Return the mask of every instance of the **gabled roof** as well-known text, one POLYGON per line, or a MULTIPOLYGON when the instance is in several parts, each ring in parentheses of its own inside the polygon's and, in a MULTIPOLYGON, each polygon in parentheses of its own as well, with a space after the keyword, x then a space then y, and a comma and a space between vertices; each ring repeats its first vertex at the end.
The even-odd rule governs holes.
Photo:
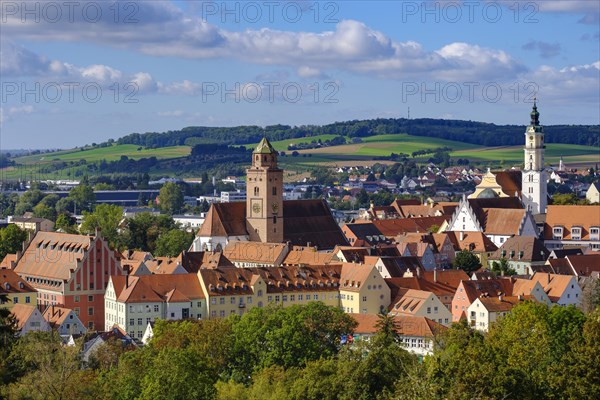
POLYGON ((177 274, 173 275, 161 274, 158 275, 128 276, 111 276, 115 293, 117 297, 117 301, 127 303, 139 303, 173 301, 178 302, 205 298, 197 274, 177 274), (129 280, 128 286, 127 279, 129 280))
POLYGON ((404 314, 413 315, 417 312, 425 305, 427 300, 434 294, 428 291, 409 289, 400 288, 397 293, 396 297, 392 301, 390 308, 390 312, 396 314, 404 314))
POLYGON ((19 304, 14 305, 11 310, 11 312, 14 316, 17 321, 17 328, 22 329, 30 317, 36 311, 36 307, 32 305, 19 304))
POLYGON ((191 252, 183 251, 178 258, 178 259, 185 270, 189 273, 197 273, 199 269, 204 268, 231 267, 236 267, 233 263, 222 254, 224 253, 217 251, 209 251, 191 252))
POLYGON ((381 276, 377 270, 372 266, 362 264, 348 263, 344 263, 342 266, 340 280, 340 290, 357 292, 361 290, 371 274, 375 274, 377 276, 381 276))
POLYGON ((458 288, 461 281, 465 280, 469 280, 469 276, 461 269, 451 269, 447 270, 427 271, 422 272, 422 278, 431 282, 437 282, 445 285, 454 289, 458 288))
MULTIPOLYGON (((344 245, 348 244, 338 225, 333 217, 325 200, 321 199, 313 200, 288 200, 283 202, 284 234, 284 241, 288 241, 293 245, 302 246, 315 245, 320 250, 332 249, 337 245, 344 245)), ((232 202, 228 203, 213 203, 207 214, 205 221, 199 231, 197 236, 210 237, 247 236, 246 219, 246 202, 232 202)))
POLYGON ((488 258, 492 260, 498 260, 502 258, 509 260, 519 260, 525 262, 541 262, 546 261, 550 253, 544 245, 543 240, 528 236, 514 236, 507 239, 505 243, 488 258))
POLYGON ((440 282, 436 283, 427 280, 421 277, 414 277, 392 278, 387 278, 386 283, 390 284, 402 289, 410 289, 430 292, 435 294, 438 298, 441 296, 453 296, 455 292, 455 288, 453 288, 440 282))
POLYGON ((456 251, 467 249, 476 253, 496 251, 498 248, 483 232, 475 231, 462 232, 462 241, 460 232, 452 232, 448 232, 448 237, 452 243, 456 251))
POLYGON ((0 271, 0 293, 12 294, 23 293, 29 293, 36 292, 36 289, 20 277, 14 270, 1 268, 0 271))
POLYGON ((351 223, 349 224, 345 224, 342 228, 342 232, 350 231, 357 239, 357 241, 361 241, 364 243, 359 243, 354 245, 364 245, 365 243, 369 245, 380 243, 385 240, 385 238, 382 233, 378 230, 374 224, 370 223, 351 223))
POLYGON ((384 256, 366 256, 364 259, 365 264, 370 265, 375 265, 379 259, 388 272, 391 277, 403 277, 406 272, 410 270, 423 269, 422 265, 418 257, 410 256, 403 257, 399 256, 390 257, 384 256))
POLYGON ((470 304, 482 295, 490 297, 495 297, 501 295, 506 295, 511 296, 513 293, 513 280, 500 278, 498 279, 474 280, 468 280, 462 281, 465 295, 470 304))
POLYGON ((482 213, 483 219, 479 220, 482 226, 483 230, 486 234, 494 234, 519 235, 522 222, 526 214, 526 209, 513 209, 491 208, 484 208, 482 213))
POLYGON ((600 227, 600 206, 596 205, 548 205, 546 215, 546 222, 544 226, 544 239, 549 240, 553 239, 553 227, 563 226, 563 240, 572 240, 571 232, 573 226, 582 227, 581 240, 590 240, 590 227, 600 227))
POLYGON ((399 219, 377 220, 372 222, 382 234, 391 239, 392 239, 401 234, 411 232, 421 232, 426 233, 431 228, 435 226, 439 227, 445 222, 450 221, 450 216, 440 216, 436 217, 424 217, 399 219))
POLYGON ((77 269, 77 260, 83 260, 87 255, 87 251, 92 245, 94 238, 90 236, 59 233, 53 232, 43 232, 39 231, 33 238, 27 247, 23 255, 15 267, 15 271, 21 275, 30 275, 63 280, 64 281, 70 279, 71 271, 77 269))
POLYGON ((12 254, 8 253, 0 263, 0 268, 11 269, 16 262, 17 260, 16 254, 12 254))
POLYGON ((65 321, 71 312, 74 316, 73 310, 66 308, 55 306, 50 306, 44 311, 43 315, 44 319, 49 323, 51 327, 56 328, 60 327, 65 321))
POLYGON ((562 275, 547 273, 542 273, 536 272, 531 279, 532 281, 539 282, 544 289, 548 296, 552 302, 557 302, 568 288, 568 286, 575 278, 569 275, 562 275))
POLYGON ((480 301, 485 308, 489 312, 507 312, 511 310, 522 300, 515 296, 499 296, 502 298, 496 297, 483 297, 479 298, 480 301))
POLYGON ((226 258, 233 262, 243 262, 265 264, 271 264, 276 266, 277 261, 281 259, 288 250, 288 245, 280 243, 243 242, 234 241, 236 242, 230 242, 225 248, 223 252, 226 258))
POLYGON ((312 247, 293 246, 283 262, 283 265, 295 266, 310 265, 325 265, 334 262, 334 253, 328 253, 318 252, 316 248, 312 247))
MULTIPOLYGON (((421 337, 431 338, 447 330, 445 326, 425 317, 405 315, 395 315, 393 317, 398 329, 397 333, 402 336, 421 337)), ((374 314, 349 314, 358 324, 354 330, 355 334, 375 334, 378 330, 377 325, 379 321, 379 316, 374 314)))

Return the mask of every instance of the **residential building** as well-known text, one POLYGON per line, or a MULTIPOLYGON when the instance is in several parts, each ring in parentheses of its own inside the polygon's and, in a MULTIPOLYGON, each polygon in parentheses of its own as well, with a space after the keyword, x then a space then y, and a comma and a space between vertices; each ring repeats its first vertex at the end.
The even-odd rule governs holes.
POLYGON ((363 247, 364 246, 372 246, 382 244, 388 244, 391 242, 371 223, 352 223, 342 226, 342 231, 351 246, 363 247))
POLYGON ((600 205, 549 205, 547 209, 546 221, 544 227, 544 238, 546 247, 550 250, 559 249, 571 246, 588 247, 595 251, 600 251, 600 205))
POLYGON ((89 340, 84 343, 81 358, 83 362, 88 363, 91 356, 97 352, 102 346, 110 341, 114 341, 121 344, 122 348, 136 348, 137 346, 134 339, 132 338, 124 331, 117 326, 115 326, 107 332, 99 332, 93 335, 89 340))
POLYGON ((566 306, 567 305, 574 305, 578 306, 581 304, 582 290, 579 284, 576 276, 562 275, 547 273, 536 273, 532 276, 531 280, 535 282, 539 282, 553 304, 566 306))
MULTIPOLYGON (((419 356, 431 355, 433 352, 435 338, 447 330, 447 327, 425 317, 402 315, 395 315, 394 318, 395 325, 403 347, 408 351, 419 356)), ((353 336, 354 342, 364 340, 368 340, 377 333, 378 329, 379 316, 374 314, 351 314, 358 324, 354 330, 353 336)))
POLYGON ((7 296, 8 302, 4 303, 0 303, 0 307, 8 308, 10 310, 15 304, 37 305, 37 291, 28 283, 24 280, 14 271, 10 269, 0 268, 0 295, 3 294, 7 296))
POLYGON ((342 267, 339 288, 340 306, 346 313, 377 314, 386 310, 390 303, 390 290, 385 281, 375 266, 371 266, 364 264, 344 263, 342 267))
POLYGON ((223 251, 223 255, 237 267, 276 267, 281 266, 283 262, 290 250, 290 246, 286 244, 278 243, 244 242, 230 242, 223 251))
POLYGON ((471 304, 467 310, 467 318, 470 325, 477 330, 488 331, 492 324, 496 322, 509 313, 513 307, 524 300, 524 298, 520 296, 508 296, 500 295, 496 297, 489 297, 483 296, 478 298, 471 304))
POLYGON ((504 244, 495 252, 488 257, 488 261, 490 268, 494 262, 500 263, 502 259, 507 261, 509 267, 515 270, 518 275, 533 275, 534 271, 533 267, 545 264, 548 258, 550 253, 544 245, 543 240, 530 236, 515 236, 506 240, 504 244))
POLYGON ((439 299, 435 294, 429 291, 400 288, 392 301, 389 311, 391 315, 402 315, 420 317, 426 317, 448 327, 452 321, 452 314, 448 309, 439 299))
POLYGON ((107 241, 97 232, 95 236, 79 235, 39 231, 26 246, 24 252, 17 255, 18 260, 15 269, 17 274, 38 291, 37 303, 40 308, 44 309, 51 305, 72 309, 84 324, 88 330, 94 330, 104 326, 104 294, 111 275, 124 274, 119 260, 121 255, 110 249, 107 241))
POLYGON ((586 276, 591 276, 595 273, 600 273, 600 253, 596 253, 592 254, 567 255, 566 257, 554 259, 549 259, 544 267, 539 268, 536 272, 549 272, 562 275, 571 275, 579 277, 586 276))
POLYGON ((51 327, 44 318, 39 310, 33 305, 17 304, 10 310, 17 322, 17 327, 19 331, 19 336, 22 336, 32 331, 50 331, 51 327))
POLYGON ((593 182, 590 186, 586 193, 586 199, 592 204, 600 204, 600 182, 593 182))
POLYGON ((201 319, 207 317, 207 307, 204 293, 196 274, 160 274, 137 276, 121 275, 111 276, 105 295, 105 330, 110 331, 115 325, 126 331, 131 338, 142 339, 147 324, 158 319, 172 320, 183 319, 201 319))
POLYGON ((31 231, 35 233, 39 231, 50 232, 54 231, 54 222, 50 220, 44 218, 30 217, 11 217, 8 222, 16 225, 25 230, 31 231))
POLYGON ((513 287, 513 281, 510 279, 487 279, 483 280, 465 280, 460 283, 456 291, 452 301, 452 321, 457 322, 468 316, 467 311, 474 301, 483 295, 490 297, 496 297, 502 295, 512 295, 513 287))
POLYGON ((445 231, 460 232, 471 232, 475 231, 482 232, 497 246, 501 246, 509 238, 513 236, 530 236, 537 237, 537 231, 535 222, 532 215, 528 210, 524 209, 519 199, 515 197, 481 198, 473 199, 467 199, 463 197, 447 226, 445 231))
POLYGON ((52 305, 47 308, 43 314, 44 319, 48 322, 52 329, 56 330, 61 336, 78 335, 86 334, 87 330, 84 325, 73 310, 52 305))

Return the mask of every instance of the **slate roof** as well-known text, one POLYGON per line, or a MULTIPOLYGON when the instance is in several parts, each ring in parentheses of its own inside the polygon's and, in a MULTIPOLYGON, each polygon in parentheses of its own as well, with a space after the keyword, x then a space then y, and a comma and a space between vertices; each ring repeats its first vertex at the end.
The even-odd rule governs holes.
POLYGON ((488 258, 491 260, 499 260, 504 257, 507 260, 518 260, 526 262, 541 262, 546 261, 550 253, 551 252, 545 248, 543 240, 527 236, 514 236, 507 239, 505 243, 488 258))
MULTIPOLYGON (((321 199, 313 200, 289 200, 283 202, 284 234, 284 240, 289 241, 292 245, 303 246, 311 245, 316 246, 319 250, 332 249, 337 245, 348 245, 347 241, 333 217, 325 200, 321 199)), ((208 237, 213 236, 247 236, 246 221, 246 202, 232 202, 228 203, 213 203, 202 226, 198 232, 198 236, 208 237)))

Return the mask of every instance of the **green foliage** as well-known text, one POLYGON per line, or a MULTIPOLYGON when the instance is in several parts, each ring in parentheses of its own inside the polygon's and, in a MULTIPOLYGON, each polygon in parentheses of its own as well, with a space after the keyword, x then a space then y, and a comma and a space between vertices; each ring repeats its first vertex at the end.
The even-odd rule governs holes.
POLYGON ((479 258, 472 252, 464 249, 459 252, 456 255, 453 265, 455 268, 464 270, 468 275, 477 270, 481 267, 481 263, 479 258))
MULTIPOLYGON (((91 211, 95 204, 96 198, 92 187, 83 183, 70 190, 68 197, 73 203, 77 210, 80 212, 84 210, 91 211)), ((69 210, 75 212, 76 214, 75 210, 69 210)))
POLYGON ((22 243, 28 239, 28 235, 26 231, 20 228, 14 224, 10 224, 5 228, 0 230, 0 260, 4 259, 7 254, 13 254, 18 251, 22 250, 22 243))
POLYGON ((77 232, 76 226, 75 225, 75 221, 69 216, 63 213, 62 213, 60 214, 59 214, 56 220, 55 226, 55 230, 59 230, 60 229, 65 232, 73 234, 77 232))
POLYGON ((190 248, 195 236, 194 232, 188 232, 178 229, 174 229, 160 235, 157 241, 155 250, 152 254, 156 256, 162 256, 177 257, 181 252, 190 248))
POLYGON ((160 190, 159 197, 159 205, 162 210, 168 213, 173 214, 178 212, 182 209, 184 202, 184 198, 183 193, 180 187, 176 183, 170 182, 166 182, 160 190))
POLYGON ((127 220, 127 226, 123 235, 123 241, 128 249, 136 249, 153 253, 156 249, 158 238, 162 235, 177 228, 173 218, 167 215, 153 215, 149 213, 140 213, 127 220))
POLYGON ((554 194, 552 197, 552 205, 588 205, 589 201, 586 199, 579 199, 575 193, 567 193, 563 194, 554 194))
POLYGON ((507 276, 516 275, 517 273, 509 264, 507 260, 508 259, 502 258, 501 257, 500 262, 496 261, 493 261, 491 271, 495 273, 498 276, 507 276))
POLYGON ((84 211, 84 215, 80 230, 84 234, 93 234, 98 227, 101 231, 101 234, 107 239, 112 247, 115 248, 122 246, 118 231, 119 225, 123 218, 123 210, 120 206, 105 204, 101 204, 96 207, 95 212, 90 212, 84 211))
POLYGON ((234 324, 233 331, 234 335, 237 339, 234 346, 235 360, 235 371, 241 374, 277 364, 286 368, 301 366, 308 361, 336 354, 341 335, 352 332, 356 322, 350 317, 338 308, 329 307, 320 302, 312 302, 302 306, 296 305, 284 308, 272 305, 265 308, 255 307, 241 317, 239 321, 234 324), (265 352, 266 347, 269 351, 265 352))

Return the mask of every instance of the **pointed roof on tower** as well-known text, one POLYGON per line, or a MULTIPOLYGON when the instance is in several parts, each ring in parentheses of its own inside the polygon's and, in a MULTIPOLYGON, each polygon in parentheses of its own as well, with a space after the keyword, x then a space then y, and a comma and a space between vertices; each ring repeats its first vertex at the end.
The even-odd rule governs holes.
POLYGON ((263 138, 253 152, 255 154, 272 154, 277 153, 277 152, 265 136, 263 138))

